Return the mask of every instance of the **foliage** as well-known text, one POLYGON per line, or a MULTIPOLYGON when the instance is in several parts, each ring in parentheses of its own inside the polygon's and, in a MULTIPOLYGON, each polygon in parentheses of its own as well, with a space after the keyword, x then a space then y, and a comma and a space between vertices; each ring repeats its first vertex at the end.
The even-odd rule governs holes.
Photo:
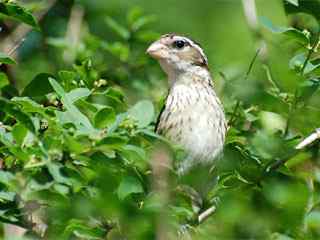
POLYGON ((319 177, 319 144, 315 143, 300 151, 294 149, 302 136, 307 135, 319 126, 319 86, 320 82, 319 39, 319 18, 305 1, 288 0, 283 2, 292 24, 288 27, 279 26, 264 16, 260 17, 261 29, 256 30, 253 41, 264 43, 243 66, 231 63, 228 67, 220 69, 220 77, 216 77, 229 122, 229 128, 224 155, 217 165, 217 181, 210 188, 198 209, 194 203, 198 197, 175 172, 174 167, 169 167, 164 193, 159 190, 156 182, 154 161, 164 156, 175 159, 180 157, 180 151, 154 132, 154 127, 165 93, 165 83, 157 65, 144 54, 147 45, 161 34, 150 30, 155 24, 155 17, 143 13, 139 7, 128 11, 126 18, 103 14, 101 23, 109 35, 97 34, 88 26, 90 18, 83 20, 81 16, 88 3, 77 1, 68 8, 58 3, 49 15, 66 9, 71 12, 70 19, 65 28, 66 33, 53 33, 46 29, 53 28, 52 22, 47 19, 38 24, 27 5, 9 1, 0 1, 0 12, 4 22, 14 20, 34 27, 31 36, 43 35, 42 47, 29 61, 22 58, 29 52, 20 52, 20 58, 16 60, 11 53, 0 53, 0 64, 5 65, 0 74, 0 221, 20 226, 29 230, 24 239, 42 239, 43 225, 46 239, 155 239, 161 233, 158 226, 165 226, 170 239, 177 239, 178 234, 196 239, 316 239, 320 238, 319 177), (31 61, 40 66, 41 73, 34 72, 32 80, 20 78, 27 72, 22 63, 29 65, 31 61), (216 207, 215 212, 205 220, 199 220, 199 214, 216 207), (70 24, 73 28, 82 25, 77 34, 69 29, 70 24), (54 66, 49 72, 48 65, 54 66), (8 71, 9 65, 14 70, 8 71))

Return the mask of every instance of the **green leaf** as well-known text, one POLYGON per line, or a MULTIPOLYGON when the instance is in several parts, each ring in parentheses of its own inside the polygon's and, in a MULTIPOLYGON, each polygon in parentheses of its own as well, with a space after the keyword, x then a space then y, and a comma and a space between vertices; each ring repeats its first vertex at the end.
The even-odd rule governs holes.
POLYGON ((154 107, 151 101, 145 100, 143 100, 134 105, 128 112, 130 116, 137 120, 139 129, 140 128, 143 128, 149 125, 154 119, 155 114, 154 109, 154 107))
POLYGON ((66 82, 70 82, 74 80, 76 76, 75 72, 62 70, 63 71, 59 71, 58 74, 58 75, 61 80, 61 81, 66 82))
POLYGON ((97 143, 96 145, 98 146, 105 145, 109 147, 109 148, 118 149, 124 145, 127 144, 128 140, 127 138, 117 135, 112 135, 104 138, 98 142, 97 143))
MULTIPOLYGON (((289 65, 290 69, 294 70, 299 73, 301 70, 306 60, 306 56, 305 53, 300 53, 295 56, 289 61, 289 65)), ((308 74, 314 71, 320 67, 320 64, 315 64, 317 65, 312 64, 310 61, 308 61, 304 70, 303 74, 308 74)))
POLYGON ((89 89, 85 88, 76 88, 78 89, 73 89, 73 90, 66 94, 68 98, 69 98, 72 103, 73 103, 83 98, 88 97, 91 93, 91 91, 89 89))
POLYGON ((20 105, 21 106, 23 111, 29 113, 38 113, 42 115, 42 116, 46 116, 47 115, 45 111, 46 109, 41 105, 27 97, 15 97, 11 99, 11 101, 16 103, 20 105))
POLYGON ((137 31, 139 30, 143 27, 155 21, 156 19, 156 17, 152 15, 150 15, 144 16, 143 13, 142 9, 138 7, 134 7, 136 8, 131 9, 128 14, 127 17, 128 24, 129 24, 132 31, 137 31))
POLYGON ((105 93, 106 95, 115 99, 117 99, 121 102, 125 101, 124 100, 124 93, 119 89, 110 87, 110 88, 107 89, 105 93))
POLYGON ((184 207, 172 206, 170 208, 172 211, 174 215, 182 217, 187 219, 191 219, 192 218, 194 214, 193 211, 190 210, 184 207))
POLYGON ((67 177, 62 174, 61 169, 64 167, 60 164, 51 162, 47 164, 47 167, 49 172, 55 181, 59 183, 65 184, 69 186, 73 185, 72 184, 71 180, 67 177))
POLYGON ((17 193, 11 192, 0 191, 0 200, 1 198, 0 202, 4 200, 7 201, 14 201, 16 194, 17 193))
POLYGON ((278 233, 273 233, 270 238, 270 240, 294 240, 294 239, 284 234, 278 233))
POLYGON ((17 144, 21 145, 23 142, 28 132, 28 128, 27 130, 22 124, 17 124, 13 127, 12 131, 12 135, 17 144))
POLYGON ((23 96, 38 97, 42 97, 49 93, 53 92, 53 89, 49 82, 49 78, 53 78, 53 75, 46 73, 40 73, 25 87, 21 95, 23 96))
POLYGON ((0 183, 2 183, 7 186, 11 184, 9 183, 15 179, 15 178, 13 174, 11 172, 0 170, 0 183))
POLYGON ((130 9, 127 15, 127 21, 129 25, 131 25, 141 17, 143 16, 143 11, 141 7, 132 7, 134 8, 130 9))
POLYGON ((0 52, 0 65, 1 63, 6 64, 14 64, 16 63, 11 57, 6 54, 2 52, 0 52))
POLYGON ((320 211, 313 211, 309 213, 306 218, 306 222, 308 226, 309 227, 315 229, 315 230, 320 228, 320 211))
POLYGON ((13 118, 20 122, 28 129, 32 132, 35 132, 35 127, 32 120, 31 119, 27 114, 23 112, 15 105, 10 102, 7 101, 7 100, 0 98, 0 109, 9 115, 13 118))
POLYGON ((94 123, 95 127, 100 128, 105 128, 112 124, 116 119, 116 115, 114 110, 110 107, 104 107, 95 114, 94 119, 94 123))
POLYGON ((136 161, 141 161, 141 160, 145 161, 146 159, 146 154, 143 148, 133 145, 128 145, 130 144, 123 146, 120 151, 121 151, 122 154, 126 154, 124 155, 129 159, 136 161))
POLYGON ((14 3, 0 3, 0 13, 7 16, 19 21, 27 24, 37 29, 39 29, 39 26, 36 20, 30 12, 26 9, 14 3))
POLYGON ((317 92, 320 86, 320 81, 316 79, 305 80, 302 84, 301 83, 298 89, 298 96, 300 99, 305 101, 309 99, 317 92))
POLYGON ((125 176, 122 180, 118 188, 117 193, 120 200, 123 200, 131 194, 136 193, 143 193, 144 191, 140 181, 136 178, 129 176, 125 176))
POLYGON ((72 85, 74 85, 73 82, 74 81, 76 77, 76 73, 71 71, 59 71, 58 74, 59 78, 61 83, 63 83, 65 90, 69 91, 70 89, 71 91, 72 85))
POLYGON ((8 85, 9 85, 9 81, 7 75, 5 73, 1 72, 0 73, 0 89, 8 85))
POLYGON ((61 101, 67 110, 64 114, 70 121, 77 125, 80 130, 83 127, 90 132, 94 134, 98 133, 97 132, 91 124, 89 120, 85 115, 81 113, 77 107, 72 103, 72 100, 67 94, 62 87, 55 79, 49 77, 49 81, 56 93, 61 97, 61 101))
POLYGON ((65 139, 66 148, 71 152, 74 153, 79 154, 85 151, 87 151, 90 146, 89 144, 83 144, 83 142, 80 142, 79 139, 72 137, 67 135, 65 139))
POLYGON ((127 61, 129 57, 130 51, 129 47, 125 44, 120 42, 115 42, 113 43, 109 43, 111 44, 104 45, 104 49, 105 49, 111 53, 113 55, 117 57, 122 61, 125 62, 127 61))
POLYGON ((310 40, 308 36, 302 32, 295 28, 289 27, 282 27, 274 26, 273 24, 268 18, 264 17, 260 17, 260 21, 264 27, 265 26, 268 29, 274 33, 283 34, 296 40, 300 42, 305 45, 309 44, 310 40))
POLYGON ((70 239, 72 233, 75 236, 80 239, 94 240, 98 240, 105 239, 106 234, 107 234, 105 230, 102 228, 95 226, 87 226, 87 224, 85 221, 77 219, 73 219, 68 222, 68 223, 63 233, 64 238, 62 239, 70 239))
POLYGON ((134 22, 131 27, 133 31, 137 31, 144 27, 145 26, 156 21, 156 17, 151 15, 149 16, 145 16, 141 17, 134 22))
POLYGON ((107 25, 116 33, 121 37, 126 40, 129 39, 130 35, 130 33, 126 28, 122 26, 117 22, 113 19, 109 17, 106 17, 105 22, 106 20, 107 25))
POLYGON ((143 148, 138 146, 132 145, 126 144, 128 145, 124 145, 119 151, 120 151, 120 154, 127 162, 132 163, 140 169, 145 169, 148 165, 146 160, 147 158, 146 153, 143 148))

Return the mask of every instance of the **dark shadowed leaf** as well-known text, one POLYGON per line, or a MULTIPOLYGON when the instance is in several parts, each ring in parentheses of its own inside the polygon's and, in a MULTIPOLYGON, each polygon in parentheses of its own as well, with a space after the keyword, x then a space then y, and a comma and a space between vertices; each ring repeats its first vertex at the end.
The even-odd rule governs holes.
POLYGON ((44 96, 49 93, 53 92, 53 89, 49 82, 49 78, 51 78, 54 76, 53 75, 46 73, 40 73, 25 87, 21 95, 24 96, 35 97, 39 97, 44 96))
POLYGON ((300 99, 305 101, 309 99, 318 91, 320 85, 320 81, 316 79, 311 79, 306 81, 301 84, 298 90, 298 95, 300 99))
POLYGON ((22 124, 28 129, 32 132, 35 132, 35 127, 32 120, 31 119, 27 114, 23 112, 15 105, 11 103, 4 99, 1 99, 0 97, 0 109, 6 113, 10 116, 18 121, 22 124))

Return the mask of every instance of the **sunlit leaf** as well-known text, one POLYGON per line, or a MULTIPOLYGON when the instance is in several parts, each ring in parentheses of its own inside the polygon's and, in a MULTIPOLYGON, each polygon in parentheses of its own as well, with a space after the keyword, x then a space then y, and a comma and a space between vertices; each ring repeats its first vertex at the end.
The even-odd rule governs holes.
POLYGON ((309 213, 306 217, 306 223, 308 226, 309 227, 315 229, 319 229, 320 227, 320 212, 318 211, 313 211, 309 213))
POLYGON ((106 22, 111 29, 115 32, 121 37, 124 39, 129 39, 130 35, 130 32, 124 27, 120 25, 120 24, 110 17, 106 17, 106 22))
POLYGON ((105 107, 98 111, 94 117, 94 125, 98 128, 103 128, 107 127, 111 124, 116 120, 116 115, 114 111, 111 107, 105 107))
POLYGON ((315 64, 317 65, 312 64, 308 59, 307 63, 306 60, 306 55, 305 53, 301 53, 296 55, 290 60, 289 65, 290 68, 299 72, 301 71, 305 63, 305 61, 306 63, 303 74, 308 74, 317 69, 320 68, 320 64, 315 64))
POLYGON ((129 176, 125 176, 122 180, 118 188, 117 192, 119 199, 123 200, 131 194, 136 193, 143 193, 144 191, 142 186, 139 180, 136 178, 129 176))
POLYGON ((2 72, 0 72, 0 89, 3 88, 3 87, 8 85, 9 83, 9 82, 8 78, 6 74, 2 72))
POLYGON ((73 103, 79 100, 80 99, 87 97, 91 94, 91 91, 89 89, 85 88, 76 88, 78 89, 73 89, 73 90, 66 94, 68 98, 69 98, 72 103, 73 103))
POLYGON ((6 54, 2 52, 0 52, 0 65, 1 63, 6 64, 14 64, 16 63, 11 57, 6 54))
POLYGON ((17 4, 11 2, 9 3, 0 3, 0 13, 9 17, 27 24, 37 29, 39 29, 39 26, 36 20, 30 12, 25 8, 17 4))
POLYGON ((148 126, 154 119, 154 114, 155 116, 154 109, 153 103, 147 100, 143 100, 134 105, 132 108, 130 108, 128 112, 130 116, 131 116, 136 120, 138 121, 138 126, 141 128, 148 126))
POLYGON ((281 27, 273 25, 273 24, 268 18, 264 17, 260 17, 260 21, 264 27, 265 27, 274 33, 283 34, 296 40, 297 41, 302 43, 303 44, 307 45, 310 41, 309 37, 301 31, 295 28, 291 27, 281 27))
POLYGON ((61 98, 61 100, 67 111, 65 114, 67 114, 70 119, 71 122, 74 121, 74 123, 84 127, 89 131, 93 133, 97 133, 96 132, 94 128, 86 116, 80 112, 78 108, 72 103, 72 99, 70 99, 70 98, 59 83, 55 80, 53 78, 49 78, 49 81, 55 91, 61 98))

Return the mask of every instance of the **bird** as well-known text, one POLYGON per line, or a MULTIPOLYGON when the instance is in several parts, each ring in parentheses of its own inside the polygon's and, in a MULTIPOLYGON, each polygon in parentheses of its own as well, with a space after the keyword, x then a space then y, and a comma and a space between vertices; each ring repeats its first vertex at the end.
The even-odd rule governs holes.
POLYGON ((158 61, 162 69, 168 77, 169 89, 163 109, 159 116, 155 131, 159 134, 170 140, 171 142, 180 146, 184 149, 187 155, 183 160, 178 163, 177 168, 178 175, 184 175, 197 166, 208 166, 212 165, 217 157, 223 150, 227 129, 226 119, 222 103, 216 93, 214 87, 208 64, 208 60, 200 44, 183 35, 172 33, 162 35, 162 36, 148 47, 146 52, 153 58, 158 61))

